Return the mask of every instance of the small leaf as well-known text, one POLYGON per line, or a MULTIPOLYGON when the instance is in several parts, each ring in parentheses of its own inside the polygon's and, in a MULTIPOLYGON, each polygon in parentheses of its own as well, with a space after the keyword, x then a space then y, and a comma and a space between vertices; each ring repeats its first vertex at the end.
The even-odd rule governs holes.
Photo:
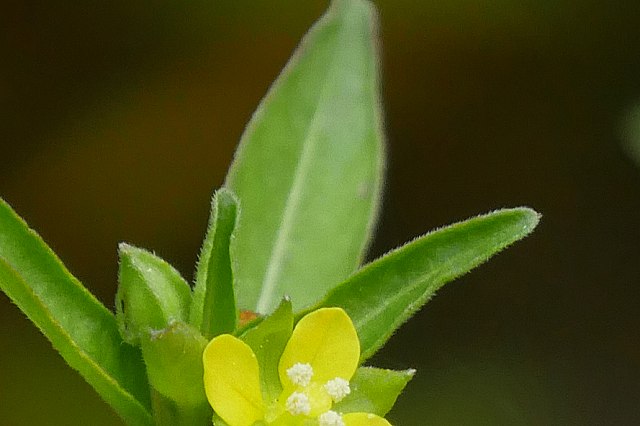
POLYGON ((351 426, 392 426, 387 420, 382 417, 378 416, 368 413, 358 412, 360 413, 346 413, 343 417, 343 424, 351 426))
POLYGON ((257 357, 260 368, 260 375, 264 400, 270 402, 275 401, 280 395, 282 388, 280 381, 278 369, 279 360, 292 333, 293 325, 293 317, 291 301, 285 298, 273 314, 265 318, 257 325, 240 338, 249 345, 257 357))
POLYGON ((346 398, 335 405, 334 410, 340 412, 345 413, 362 412, 376 414, 380 416, 386 415, 394 405, 397 398, 405 387, 408 382, 414 377, 415 370, 396 371, 369 367, 360 367, 356 372, 350 383, 351 388, 351 392, 346 398))
POLYGON ((202 354, 207 343, 206 339, 195 329, 189 325, 181 322, 173 322, 169 327, 163 330, 156 332, 141 340, 143 357, 146 364, 149 381, 153 388, 176 405, 174 417, 184 416, 186 412, 190 416, 196 416, 202 419, 209 419, 212 414, 204 392, 202 354))
POLYGON ((514 242, 528 235, 539 222, 539 214, 529 208, 517 208, 500 210, 443 228, 429 233, 367 265, 346 281, 331 291, 317 307, 341 307, 347 311, 357 329, 361 344, 361 361, 372 355, 388 340, 392 333, 429 299, 444 284, 474 268, 514 242))
POLYGON ((235 196, 230 190, 222 188, 214 194, 208 228, 199 259, 196 274, 196 282, 190 316, 190 323, 199 329, 206 337, 211 338, 220 334, 233 332, 237 326, 238 318, 233 279, 233 271, 230 254, 230 244, 234 236, 239 214, 238 202, 235 196))
POLYGON ((153 421, 150 412, 150 398, 146 376, 139 350, 124 343, 118 331, 115 317, 74 278, 51 250, 4 201, 0 198, 0 287, 43 333, 70 366, 80 373, 129 425, 152 425, 153 421))
POLYGON ((373 4, 362 0, 334 0, 327 12, 308 33, 257 109, 244 134, 225 184, 238 195, 242 206, 242 224, 238 230, 234 253, 241 268, 237 272, 236 283, 239 307, 265 314, 271 312, 283 296, 290 295, 295 311, 318 302, 328 290, 346 278, 361 264, 379 207, 384 158, 383 149, 382 116, 380 111, 376 15, 373 4))
POLYGON ((153 330, 161 330, 167 327, 172 321, 187 321, 191 292, 188 284, 172 266, 160 258, 145 250, 122 243, 119 247, 120 264, 119 271, 119 285, 116 297, 116 315, 122 336, 128 343, 138 344, 141 337, 145 337, 153 330))

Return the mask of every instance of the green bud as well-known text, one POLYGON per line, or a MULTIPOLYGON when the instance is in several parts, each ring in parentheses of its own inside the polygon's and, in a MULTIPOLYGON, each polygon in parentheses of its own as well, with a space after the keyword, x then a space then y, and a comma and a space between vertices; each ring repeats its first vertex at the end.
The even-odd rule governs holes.
POLYGON ((120 264, 119 269, 119 285, 116 297, 116 316, 121 335, 125 341, 131 344, 139 345, 141 338, 147 336, 155 330, 163 330, 172 322, 185 320, 188 315, 191 296, 190 287, 175 269, 162 259, 147 251, 122 243, 119 247, 120 264))

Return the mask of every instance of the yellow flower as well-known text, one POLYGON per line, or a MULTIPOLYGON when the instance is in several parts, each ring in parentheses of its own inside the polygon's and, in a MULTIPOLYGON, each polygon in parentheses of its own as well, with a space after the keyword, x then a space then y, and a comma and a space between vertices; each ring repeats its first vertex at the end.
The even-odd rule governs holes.
POLYGON ((357 370, 360 353, 360 346, 356 331, 349 316, 341 308, 322 308, 308 314, 297 323, 277 366, 283 391, 276 401, 263 401, 258 360, 249 346, 239 339, 230 335, 221 335, 210 341, 203 354, 205 391, 208 399, 215 412, 230 426, 272 425, 277 426, 391 426, 384 418, 368 413, 339 413, 331 409, 334 403, 338 402, 350 393, 349 381, 357 370))

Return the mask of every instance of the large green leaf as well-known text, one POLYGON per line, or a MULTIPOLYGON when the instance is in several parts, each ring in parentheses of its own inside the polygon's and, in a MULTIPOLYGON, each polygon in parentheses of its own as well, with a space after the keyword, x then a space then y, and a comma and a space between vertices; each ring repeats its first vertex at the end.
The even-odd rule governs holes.
POLYGON ((236 279, 239 307, 263 313, 271 312, 285 294, 290 296, 296 311, 315 303, 331 288, 349 276, 361 263, 378 209, 383 168, 383 140, 379 94, 376 14, 372 5, 364 0, 334 0, 328 11, 308 33, 260 105, 245 131, 225 184, 238 194, 242 208, 242 221, 237 233, 234 252, 239 268, 236 279))
POLYGON ((208 338, 212 338, 220 334, 233 332, 237 325, 238 317, 234 287, 233 267, 230 252, 230 244, 236 228, 239 214, 238 202, 235 196, 230 190, 223 188, 214 193, 207 233, 199 256, 196 274, 196 279, 190 316, 190 323, 197 328, 208 338))
POLYGON ((512 243, 524 237, 534 229, 539 220, 539 214, 529 208, 517 208, 500 210, 443 228, 427 234, 367 265, 329 293, 325 299, 316 307, 335 306, 344 308, 352 319, 361 342, 362 361, 372 355, 387 341, 391 334, 431 297, 441 286, 477 266, 512 243))
POLYGON ((86 290, 67 270, 51 250, 4 201, 0 199, 0 287, 10 298, 41 330, 70 366, 78 371, 116 411, 130 425, 151 425, 150 399, 146 375, 139 351, 123 342, 117 327, 115 317, 86 290))

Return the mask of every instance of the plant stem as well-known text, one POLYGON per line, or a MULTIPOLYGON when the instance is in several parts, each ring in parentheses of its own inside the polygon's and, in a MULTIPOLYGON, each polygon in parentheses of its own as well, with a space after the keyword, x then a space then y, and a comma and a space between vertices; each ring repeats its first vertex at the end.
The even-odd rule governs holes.
POLYGON ((165 397, 156 391, 152 389, 152 404, 154 420, 157 426, 203 426, 212 424, 212 418, 213 414, 211 409, 208 405, 190 406, 180 406, 175 402, 165 397))

